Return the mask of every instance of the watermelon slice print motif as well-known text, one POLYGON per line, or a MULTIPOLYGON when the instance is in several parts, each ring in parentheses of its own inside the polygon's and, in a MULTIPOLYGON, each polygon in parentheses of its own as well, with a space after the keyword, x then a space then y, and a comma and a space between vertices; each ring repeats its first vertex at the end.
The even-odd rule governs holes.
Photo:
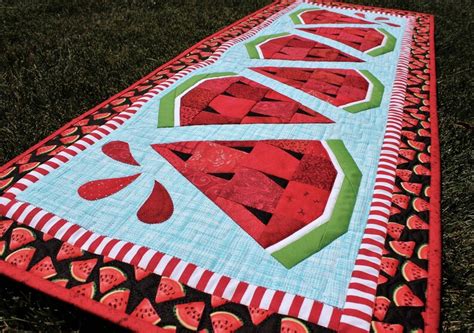
POLYGON ((295 24, 340 24, 344 23, 349 24, 373 24, 373 23, 362 19, 349 16, 343 14, 321 9, 301 9, 290 14, 290 17, 295 24))
MULTIPOLYGON (((137 213, 137 218, 142 222, 149 224, 162 223, 170 218, 174 210, 172 200, 166 188, 160 183, 155 181, 152 191, 149 196, 141 206, 137 213)), ((78 193, 81 198, 91 201, 103 199, 112 195, 120 191, 134 182, 142 173, 139 172, 129 176, 114 178, 94 180, 86 183, 79 187, 78 193)), ((140 165, 134 158, 132 154, 128 143, 121 141, 112 141, 102 146, 102 152, 109 157, 119 162, 138 168, 140 165)))
POLYGON ((219 207, 278 261, 287 268, 292 267, 329 244, 347 231, 360 183, 361 173, 341 140, 318 141, 308 140, 264 140, 262 141, 194 141, 160 144, 152 144, 153 148, 194 185, 219 207))
POLYGON ((247 51, 251 59, 274 59, 289 60, 312 61, 354 62, 362 62, 362 60, 341 51, 337 49, 319 42, 295 35, 291 35, 286 33, 270 35, 262 36, 246 44, 247 51))
POLYGON ((374 108, 380 106, 383 97, 384 87, 380 81, 367 70, 339 69, 322 69, 279 67, 259 67, 251 69, 257 72, 278 81, 307 93, 315 97, 351 113, 355 113, 374 108))
POLYGON ((395 37, 386 30, 381 28, 380 29, 370 28, 334 27, 319 27, 315 28, 297 28, 299 30, 331 39, 349 46, 359 51, 367 53, 367 54, 375 57, 393 51, 395 47, 396 41, 395 37))
POLYGON ((189 126, 194 125, 276 123, 332 123, 333 121, 295 101, 263 85, 233 73, 227 72, 223 73, 217 73, 196 75, 187 80, 168 93, 161 99, 159 108, 158 127, 189 126))

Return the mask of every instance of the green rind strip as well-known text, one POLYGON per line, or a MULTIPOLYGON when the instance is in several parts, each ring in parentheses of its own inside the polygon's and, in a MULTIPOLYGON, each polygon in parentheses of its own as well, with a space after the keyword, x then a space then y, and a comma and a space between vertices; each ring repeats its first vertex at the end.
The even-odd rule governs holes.
POLYGON ((377 30, 386 36, 387 40, 385 44, 385 45, 379 47, 368 52, 366 53, 369 55, 374 57, 391 52, 395 49, 396 42, 396 38, 386 30, 381 28, 377 29, 377 30))
POLYGON ((346 107, 343 109, 352 113, 356 113, 373 108, 380 106, 383 96, 384 91, 384 87, 382 83, 372 74, 367 70, 360 70, 360 73, 362 73, 366 79, 367 79, 372 83, 373 87, 372 93, 369 101, 363 102, 346 107))
POLYGON ((257 48, 258 44, 265 42, 267 40, 274 38, 285 36, 290 34, 291 33, 283 32, 285 33, 280 33, 276 34, 268 35, 261 36, 245 44, 248 54, 251 59, 260 59, 257 48))
POLYGON ((362 175, 355 162, 341 140, 328 140, 326 142, 334 154, 344 173, 344 179, 331 216, 327 222, 312 230, 294 242, 279 250, 272 253, 272 256, 287 268, 289 269, 320 250, 342 235, 347 232, 357 198, 358 191, 362 175))
POLYGON ((200 81, 209 78, 221 77, 226 76, 233 76, 238 74, 232 72, 218 72, 220 73, 200 74, 196 75, 190 78, 179 85, 161 98, 160 102, 158 116, 158 128, 167 127, 174 127, 174 109, 175 99, 188 89, 200 81))
POLYGON ((290 14, 289 15, 294 24, 304 24, 304 22, 302 22, 298 16, 300 14, 303 12, 311 10, 319 10, 319 8, 305 8, 296 11, 290 14))

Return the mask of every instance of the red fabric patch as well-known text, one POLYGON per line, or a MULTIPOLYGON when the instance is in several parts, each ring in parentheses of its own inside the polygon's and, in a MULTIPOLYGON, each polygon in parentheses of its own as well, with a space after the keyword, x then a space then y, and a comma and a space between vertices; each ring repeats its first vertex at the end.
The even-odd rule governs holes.
MULTIPOLYGON (((217 113, 203 112, 200 109, 199 112, 193 119, 187 122, 188 118, 185 114, 181 113, 181 126, 191 125, 218 124, 237 124, 241 121, 239 118, 235 118, 227 117, 217 113)), ((180 112, 186 112, 187 110, 182 108, 180 112)))
POLYGON ((169 219, 173 212, 174 208, 172 200, 168 192, 162 184, 156 181, 155 180, 154 186, 151 193, 147 199, 140 208, 137 214, 139 220, 145 223, 152 224, 161 223, 169 219))
POLYGON ((200 87, 196 87, 191 90, 184 95, 181 99, 181 105, 187 107, 199 109, 205 108, 219 93, 206 89, 200 87))
POLYGON ((250 110, 254 113, 257 113, 263 115, 279 118, 285 122, 289 122, 294 113, 298 110, 298 104, 293 102, 275 101, 263 101, 258 103, 250 110))
POLYGON ((135 180, 141 174, 136 174, 136 175, 124 177, 106 179, 102 179, 89 182, 81 186, 78 190, 79 195, 83 198, 87 200, 96 200, 101 199, 116 193, 127 186, 135 180))
POLYGON ((252 151, 243 162, 243 166, 257 170, 289 180, 299 165, 299 161, 287 152, 273 145, 260 142, 258 142, 252 151))
POLYGON ((102 146, 102 150, 104 154, 117 161, 128 164, 138 166, 139 164, 133 157, 130 150, 129 144, 125 142, 121 141, 112 141, 102 146))
POLYGON ((347 69, 317 69, 295 68, 263 67, 251 68, 257 72, 307 93, 336 106, 342 106, 346 104, 359 101, 364 100, 368 92, 369 85, 368 81, 355 70, 347 69))
POLYGON ((238 82, 240 78, 238 77, 224 77, 226 78, 216 79, 212 79, 206 80, 198 85, 200 86, 198 87, 214 92, 216 95, 221 94, 228 89, 230 85, 231 85, 235 82, 238 82))
POLYGON ((214 99, 210 102, 209 106, 222 115, 228 117, 241 119, 249 112, 255 103, 255 101, 250 100, 242 98, 237 98, 230 96, 223 95, 219 95, 214 99))
POLYGON ((247 84, 236 82, 229 86, 226 92, 235 97, 239 98, 252 100, 257 101, 261 100, 269 89, 263 87, 263 86, 259 87, 251 86, 247 84))
POLYGON ((258 240, 262 247, 266 248, 286 238, 290 235, 294 233, 306 225, 300 220, 278 214, 273 214, 273 215, 269 222, 265 227, 262 232, 258 240))
POLYGON ((188 167, 198 171, 209 173, 222 173, 235 172, 237 166, 241 164, 243 159, 247 158, 247 154, 239 150, 233 149, 229 147, 211 142, 201 142, 195 149, 191 158, 186 163, 188 167))
POLYGON ((362 60, 341 51, 337 49, 319 42, 314 41, 294 35, 290 35, 274 39, 271 39, 259 46, 261 50, 264 59, 300 60, 301 61, 326 61, 349 62, 362 62, 362 60))
POLYGON ((225 189, 221 191, 220 196, 224 198, 246 206, 252 207, 272 214, 283 191, 283 189, 262 173, 256 170, 244 168, 241 168, 229 182, 225 189))
POLYGON ((315 187, 307 184, 291 181, 285 190, 275 210, 275 214, 298 220, 308 224, 322 214, 327 203, 330 192, 315 187))
POLYGON ((298 168, 293 175, 292 180, 296 181, 329 191, 331 189, 337 175, 337 172, 325 151, 322 150, 318 155, 305 155, 298 166, 298 168))

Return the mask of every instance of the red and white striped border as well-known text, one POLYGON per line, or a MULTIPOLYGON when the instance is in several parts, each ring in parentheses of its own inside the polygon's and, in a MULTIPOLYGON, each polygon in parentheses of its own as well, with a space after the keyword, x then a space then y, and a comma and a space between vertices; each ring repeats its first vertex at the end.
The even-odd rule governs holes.
POLYGON ((204 292, 225 298, 233 302, 264 309, 310 321, 324 327, 345 332, 365 332, 369 330, 386 230, 395 176, 396 164, 400 141, 402 118, 412 31, 411 20, 403 37, 401 55, 398 65, 390 104, 386 130, 376 178, 374 196, 368 221, 349 286, 346 301, 343 310, 308 298, 254 285, 203 269, 193 264, 154 250, 128 242, 103 236, 85 229, 28 203, 16 200, 16 195, 49 173, 112 132, 129 119, 149 100, 181 78, 195 70, 209 65, 218 60, 220 56, 232 46, 253 36, 281 16, 294 9, 297 2, 274 15, 258 26, 239 37, 225 43, 207 60, 184 69, 166 81, 159 84, 134 103, 126 110, 64 150, 23 177, 0 198, 0 214, 60 239, 88 251, 138 266, 160 275, 169 277, 204 292))
POLYGON ((97 234, 81 227, 33 205, 13 199, 0 207, 0 214, 48 234, 56 238, 81 248, 87 251, 105 256, 137 266, 160 275, 166 276, 198 290, 227 299, 233 302, 260 308, 310 321, 322 326, 337 329, 341 313, 340 309, 301 296, 250 284, 204 269, 175 257, 135 244, 97 234))
POLYGON ((410 18, 403 36, 399 61, 397 65, 395 79, 392 90, 384 138, 375 181, 373 199, 371 205, 367 224, 358 254, 356 258, 355 267, 351 277, 345 303, 343 308, 339 332, 349 332, 360 333, 369 331, 372 317, 378 278, 380 269, 382 253, 385 243, 387 224, 390 214, 392 194, 395 183, 397 160, 401 141, 402 119, 407 84, 408 66, 411 56, 411 48, 414 20, 410 18))

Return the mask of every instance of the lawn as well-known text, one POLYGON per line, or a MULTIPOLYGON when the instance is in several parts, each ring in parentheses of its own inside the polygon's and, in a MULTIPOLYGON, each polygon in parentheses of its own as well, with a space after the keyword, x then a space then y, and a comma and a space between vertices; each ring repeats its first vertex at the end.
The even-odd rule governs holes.
MULTIPOLYGON (((55 1, 1 0, 0 5, 0 86, 0 164, 5 163, 67 122, 119 91, 205 37, 267 4, 269 0, 183 1, 55 1)), ((474 55, 472 42, 474 14, 469 0, 416 0, 379 0, 349 1, 362 4, 427 12, 436 15, 436 41, 438 84, 438 97, 442 159, 443 279, 442 304, 442 327, 445 332, 474 331, 473 255, 474 176, 472 171, 474 142, 472 103, 474 55)), ((108 330, 118 331, 118 327, 0 276, 0 331, 17 330, 60 332, 108 330)))

